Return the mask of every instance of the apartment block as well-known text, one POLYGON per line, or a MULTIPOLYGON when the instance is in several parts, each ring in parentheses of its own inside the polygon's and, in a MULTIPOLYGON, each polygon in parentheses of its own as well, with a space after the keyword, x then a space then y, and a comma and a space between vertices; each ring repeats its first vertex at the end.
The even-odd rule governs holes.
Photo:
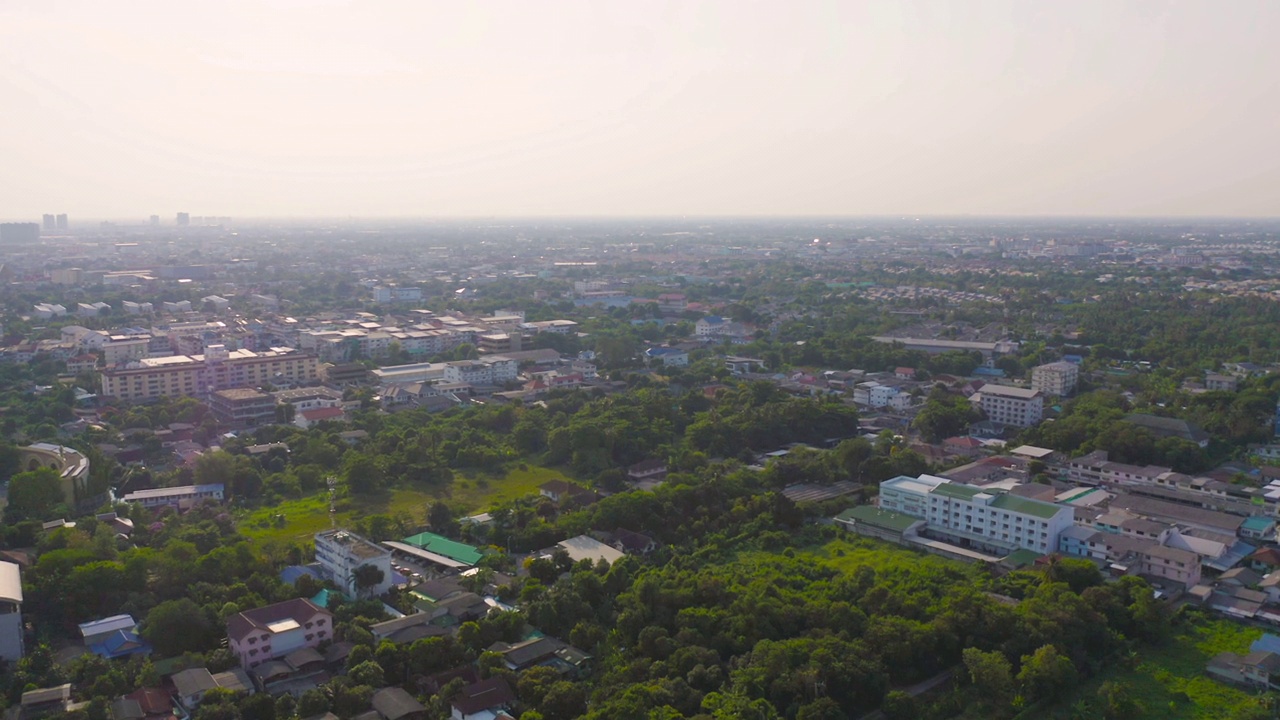
POLYGON ((1020 427, 1030 427, 1040 422, 1043 416, 1043 395, 1040 390, 989 384, 984 386, 970 398, 971 402, 976 402, 986 414, 990 420, 998 423, 1020 427))
POLYGON ((1070 362, 1060 361, 1035 367, 1032 372, 1032 388, 1050 396, 1068 396, 1073 393, 1078 382, 1079 374, 1079 366, 1070 362))
POLYGON ((318 381, 318 365, 316 356, 287 348, 276 348, 262 352, 243 350, 229 351, 223 346, 213 345, 202 355, 181 355, 157 358, 145 358, 102 370, 102 395, 122 401, 145 401, 160 397, 205 396, 216 390, 260 386, 266 384, 306 384, 318 381))
POLYGON ((248 428, 273 423, 275 419, 276 400, 273 396, 251 388, 234 388, 223 390, 217 390, 211 393, 209 399, 209 408, 219 422, 237 429, 248 428))
POLYGON ((325 578, 335 583, 350 598, 356 598, 360 593, 356 578, 356 569, 369 564, 383 572, 383 580, 378 584, 365 590, 365 594, 371 596, 381 595, 393 586, 393 581, 390 551, 352 532, 339 529, 320 533, 315 536, 316 559, 325 578))

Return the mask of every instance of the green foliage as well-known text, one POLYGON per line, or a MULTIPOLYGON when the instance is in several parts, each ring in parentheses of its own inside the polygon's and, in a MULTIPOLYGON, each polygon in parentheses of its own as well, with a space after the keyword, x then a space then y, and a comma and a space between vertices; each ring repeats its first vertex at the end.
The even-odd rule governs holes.
POLYGON ((29 519, 34 520, 46 520, 51 518, 64 500, 59 473, 55 470, 43 467, 13 475, 9 482, 5 515, 6 522, 14 523, 29 519))

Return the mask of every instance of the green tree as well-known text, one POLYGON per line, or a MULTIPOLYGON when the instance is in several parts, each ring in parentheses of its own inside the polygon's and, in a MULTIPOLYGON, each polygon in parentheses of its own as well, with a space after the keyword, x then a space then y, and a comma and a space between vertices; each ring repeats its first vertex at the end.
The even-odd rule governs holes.
POLYGON ((9 481, 8 494, 8 504, 5 510, 7 523, 15 523, 26 519, 47 520, 54 514, 55 510, 64 500, 59 472, 50 468, 40 468, 14 475, 9 481))
POLYGON ((889 692, 882 702, 881 709, 887 720, 914 720, 920 716, 918 704, 915 698, 906 692, 895 690, 889 692))
POLYGON ((353 667, 349 671, 348 676, 352 681, 358 685, 366 685, 377 688, 386 685, 384 669, 374 660, 368 660, 353 667))
POLYGON ((161 656, 173 656, 188 652, 203 652, 216 647, 220 634, 214 627, 207 614, 188 597, 159 603, 148 613, 142 626, 141 633, 161 656))
POLYGON ((1011 664, 1005 656, 998 652, 985 652, 976 648, 966 648, 962 653, 962 660, 969 679, 973 686, 996 708, 1006 708, 1012 700, 1014 687, 1011 664))
POLYGON ((353 572, 353 577, 358 595, 361 597, 367 596, 371 590, 381 584, 385 579, 385 574, 382 569, 370 564, 364 564, 355 568, 353 572))
POLYGON ((1044 645, 1031 655, 1022 657, 1022 666, 1017 676, 1018 684, 1025 698, 1030 702, 1057 701, 1073 689, 1078 679, 1077 671, 1070 659, 1061 655, 1053 645, 1044 645))

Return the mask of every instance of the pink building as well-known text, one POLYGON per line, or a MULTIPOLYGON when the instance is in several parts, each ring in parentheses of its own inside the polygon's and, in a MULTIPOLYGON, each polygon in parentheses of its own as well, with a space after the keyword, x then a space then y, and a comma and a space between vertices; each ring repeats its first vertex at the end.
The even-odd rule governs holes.
POLYGON ((305 599, 294 599, 279 603, 238 613, 230 617, 227 622, 229 648, 239 657, 242 667, 248 669, 305 647, 314 648, 333 635, 333 614, 305 599))

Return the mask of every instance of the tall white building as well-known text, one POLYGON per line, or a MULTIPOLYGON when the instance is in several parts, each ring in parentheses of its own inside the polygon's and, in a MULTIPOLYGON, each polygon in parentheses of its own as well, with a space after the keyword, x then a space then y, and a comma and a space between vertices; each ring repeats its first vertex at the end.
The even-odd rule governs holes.
POLYGON ((24 627, 22 617, 22 607, 23 598, 19 565, 13 563, 0 561, 0 660, 15 662, 24 656, 24 627))
POLYGON ((1079 367, 1073 363, 1062 361, 1046 364, 1035 367, 1032 372, 1032 388, 1050 396, 1069 396, 1074 390, 1077 384, 1079 375, 1079 367))
POLYGON ((349 598, 356 598, 360 593, 356 580, 356 569, 369 564, 383 572, 383 580, 377 585, 364 590, 365 594, 371 596, 381 595, 392 587, 393 583, 390 551, 350 531, 338 529, 320 533, 315 536, 316 558, 321 567, 322 574, 342 589, 349 598))
POLYGON ((971 402, 978 403, 989 419, 995 422, 1022 427, 1029 427, 1038 424, 1043 416, 1043 395, 1040 390, 989 384, 984 386, 970 398, 971 402))
POLYGON ((901 476, 881 483, 880 507, 927 520, 927 530, 953 538, 981 550, 1006 552, 1016 549, 1027 549, 1044 555, 1058 550, 1059 534, 1074 524, 1074 508, 1017 496, 1004 491, 954 483, 947 479, 928 475, 915 478, 901 476))

